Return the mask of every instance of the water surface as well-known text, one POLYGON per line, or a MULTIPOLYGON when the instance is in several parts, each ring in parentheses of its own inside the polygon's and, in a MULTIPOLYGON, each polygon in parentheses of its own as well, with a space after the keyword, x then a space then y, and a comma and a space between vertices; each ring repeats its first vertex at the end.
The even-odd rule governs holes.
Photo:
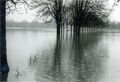
POLYGON ((82 34, 78 37, 72 36, 61 38, 60 37, 56 38, 56 34, 55 31, 51 31, 37 30, 39 31, 33 30, 19 30, 21 29, 12 30, 8 29, 10 30, 7 30, 7 50, 8 60, 10 68, 10 70, 8 78, 8 82, 14 82, 12 81, 19 82, 70 82, 120 82, 120 53, 120 34, 118 33, 80 33, 82 34))

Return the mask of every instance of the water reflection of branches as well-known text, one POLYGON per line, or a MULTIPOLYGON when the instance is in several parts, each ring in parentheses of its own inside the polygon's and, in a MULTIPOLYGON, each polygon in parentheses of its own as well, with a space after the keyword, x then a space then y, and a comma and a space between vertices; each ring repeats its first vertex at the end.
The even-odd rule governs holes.
POLYGON ((52 68, 50 72, 50 75, 56 79, 61 78, 62 78, 63 74, 61 66, 62 65, 61 60, 62 56, 61 52, 62 54, 61 48, 62 44, 62 40, 61 40, 60 36, 57 36, 56 43, 53 56, 53 63, 51 68, 52 68))
POLYGON ((103 53, 100 54, 99 55, 99 51, 101 51, 102 47, 97 51, 95 51, 94 47, 96 48, 98 46, 98 42, 100 38, 98 34, 94 35, 93 33, 89 34, 85 33, 87 34, 82 34, 79 36, 73 36, 70 40, 69 38, 69 42, 71 43, 67 44, 68 40, 67 42, 68 39, 64 39, 64 40, 59 37, 58 39, 57 37, 56 47, 55 45, 53 60, 51 68, 50 73, 51 76, 58 79, 58 80, 62 80, 62 81, 67 79, 67 81, 70 80, 66 78, 70 78, 72 76, 75 81, 90 82, 96 82, 100 77, 100 72, 101 74, 103 70, 103 66, 102 63, 104 62, 100 60, 103 59, 99 56, 101 56, 101 54, 104 56, 105 55, 104 50, 103 51, 102 49, 103 53), (68 54, 67 52, 69 52, 69 61, 70 66, 66 66, 69 67, 65 72, 65 67, 63 66, 67 65, 65 61, 64 63, 64 58, 68 56, 65 55, 68 54), (70 45, 72 45, 71 48, 67 50, 65 46, 67 46, 68 49, 70 47, 70 45), (65 44, 64 43, 65 40, 65 44), (70 74, 72 75, 69 75, 70 74), (69 76, 66 76, 67 75, 69 76))
MULTIPOLYGON (((98 34, 90 33, 84 33, 79 36, 73 36, 72 38, 68 39, 61 39, 61 37, 60 36, 56 38, 56 43, 54 47, 51 46, 52 51, 48 51, 48 49, 47 48, 47 52, 46 56, 44 53, 44 57, 39 58, 40 61, 37 62, 39 62, 36 68, 37 68, 37 77, 40 76, 44 76, 46 80, 49 80, 57 82, 77 82, 94 82, 99 81, 97 80, 101 77, 100 75, 103 71, 104 70, 103 63, 105 61, 101 60, 105 58, 104 57, 106 54, 104 49, 102 46, 98 47, 100 42, 101 38, 102 35, 99 36, 98 34), (99 57, 102 55, 103 57, 99 57)), ((36 78, 39 80, 42 78, 36 78)))
MULTIPOLYGON (((96 52, 98 51, 94 52, 96 53, 92 52, 96 50, 94 50, 94 45, 98 44, 99 38, 101 37, 97 36, 96 36, 92 34, 87 35, 89 34, 86 35, 82 35, 78 37, 73 37, 73 52, 74 56, 73 60, 74 64, 73 62, 74 66, 73 64, 74 67, 73 72, 74 72, 76 76, 75 80, 76 79, 81 82, 81 81, 84 82, 96 82, 97 80, 100 76, 101 70, 103 69, 102 65, 102 61, 98 61, 101 60, 100 56, 101 54, 96 54, 100 51, 96 52), (89 53, 85 53, 87 52, 87 47, 88 49, 90 45, 91 47, 88 52, 89 53)), ((101 49, 100 47, 99 51, 101 49)), ((104 53, 104 51, 102 52, 104 53)), ((103 54, 104 55, 106 54, 103 54)))

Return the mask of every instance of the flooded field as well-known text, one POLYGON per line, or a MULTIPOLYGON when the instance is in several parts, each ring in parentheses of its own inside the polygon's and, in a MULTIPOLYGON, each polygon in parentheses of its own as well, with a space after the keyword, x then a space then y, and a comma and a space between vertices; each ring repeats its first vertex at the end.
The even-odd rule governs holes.
POLYGON ((62 38, 58 37, 56 39, 56 33, 55 31, 51 31, 37 30, 39 31, 33 30, 19 30, 21 29, 12 30, 8 29, 10 30, 7 30, 7 48, 8 62, 10 69, 10 71, 8 77, 8 82, 120 82, 120 33, 111 32, 107 33, 108 32, 100 33, 91 32, 89 33, 81 33, 79 37, 71 36, 66 37, 62 38))

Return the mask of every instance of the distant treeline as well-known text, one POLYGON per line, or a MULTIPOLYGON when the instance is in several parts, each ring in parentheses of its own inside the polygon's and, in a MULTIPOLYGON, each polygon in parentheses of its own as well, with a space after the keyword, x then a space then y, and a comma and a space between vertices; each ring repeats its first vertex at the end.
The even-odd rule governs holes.
POLYGON ((112 22, 111 24, 110 22, 110 27, 113 28, 120 28, 120 22, 112 22))
POLYGON ((8 21, 7 20, 6 25, 7 28, 12 27, 28 27, 26 28, 33 27, 47 27, 45 28, 50 27, 55 27, 55 24, 51 22, 50 23, 46 23, 45 25, 45 23, 31 22, 30 23, 26 21, 20 22, 8 21))

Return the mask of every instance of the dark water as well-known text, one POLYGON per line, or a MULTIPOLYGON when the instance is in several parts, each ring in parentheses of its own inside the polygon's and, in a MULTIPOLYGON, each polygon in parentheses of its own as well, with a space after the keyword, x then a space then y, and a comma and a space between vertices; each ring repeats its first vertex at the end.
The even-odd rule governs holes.
POLYGON ((120 34, 118 33, 83 33, 78 37, 74 37, 69 36, 66 38, 56 38, 56 34, 54 31, 47 31, 19 30, 7 30, 7 50, 9 66, 10 66, 10 70, 8 78, 8 82, 60 82, 120 82, 120 34))

